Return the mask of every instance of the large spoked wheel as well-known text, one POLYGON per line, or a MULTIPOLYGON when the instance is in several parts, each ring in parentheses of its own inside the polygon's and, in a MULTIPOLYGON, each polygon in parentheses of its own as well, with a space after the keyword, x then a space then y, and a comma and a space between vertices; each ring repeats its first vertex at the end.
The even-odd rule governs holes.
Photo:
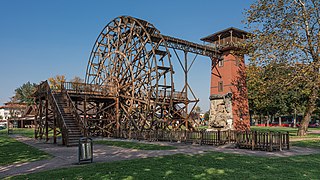
POLYGON ((151 24, 145 21, 126 16, 122 16, 115 19, 108 24, 102 31, 97 39, 90 56, 86 74, 86 83, 104 86, 108 89, 114 98, 114 106, 110 107, 115 113, 111 120, 116 121, 116 129, 121 131, 151 129, 157 128, 170 124, 165 120, 172 108, 172 101, 171 92, 173 92, 173 72, 169 52, 159 31, 151 24), (154 39, 154 34, 161 38, 154 39))

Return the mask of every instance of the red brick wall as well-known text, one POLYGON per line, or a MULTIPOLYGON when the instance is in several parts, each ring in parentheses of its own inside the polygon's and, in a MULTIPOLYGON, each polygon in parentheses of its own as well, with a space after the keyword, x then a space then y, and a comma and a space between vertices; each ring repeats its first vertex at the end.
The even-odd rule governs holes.
POLYGON ((245 58, 233 55, 230 51, 226 51, 223 55, 223 66, 219 67, 217 63, 216 67, 212 68, 211 79, 211 84, 210 95, 217 94, 223 95, 232 92, 233 96, 232 97, 232 107, 233 121, 233 125, 235 129, 246 129, 250 128, 249 112, 246 83, 244 59, 245 58), (219 91, 218 86, 219 81, 223 81, 223 91, 219 91), (243 87, 240 90, 239 87, 243 87))

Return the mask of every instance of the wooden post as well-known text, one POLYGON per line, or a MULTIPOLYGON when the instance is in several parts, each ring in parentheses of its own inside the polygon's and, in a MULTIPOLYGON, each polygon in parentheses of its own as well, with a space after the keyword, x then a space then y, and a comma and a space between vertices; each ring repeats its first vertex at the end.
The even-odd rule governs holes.
POLYGON ((255 148, 256 142, 256 134, 257 136, 256 131, 252 131, 251 134, 252 134, 252 138, 251 142, 252 140, 251 145, 252 150, 256 149, 255 148))
POLYGON ((200 145, 202 145, 203 141, 203 132, 205 132, 201 130, 200 133, 200 137, 201 135, 200 140, 200 145))
POLYGON ((219 128, 218 131, 218 135, 217 133, 218 141, 218 145, 220 145, 221 141, 221 133, 220 135, 221 132, 219 128))
POLYGON ((120 135, 120 117, 119 102, 119 97, 117 94, 116 101, 116 132, 117 130, 116 136, 119 137, 120 135))
POLYGON ((229 31, 230 33, 230 35, 231 41, 229 42, 233 43, 233 31, 231 31, 233 30, 229 31))
POLYGON ((282 151, 282 134, 283 133, 279 132, 279 150, 282 151))
POLYGON ((268 148, 266 147, 267 145, 267 140, 266 142, 267 137, 266 139, 267 135, 267 132, 264 132, 263 135, 263 149, 264 149, 268 148))
POLYGON ((53 122, 54 129, 53 127, 54 131, 54 139, 53 137, 54 142, 52 143, 56 144, 57 142, 57 134, 56 125, 57 125, 56 121, 56 117, 54 117, 54 124, 53 122))
POLYGON ((271 132, 269 132, 269 140, 270 142, 269 147, 269 151, 273 151, 273 135, 272 137, 273 133, 271 132))
MULTIPOLYGON (((37 120, 37 114, 40 112, 37 112, 34 118, 34 129, 35 127, 34 132, 34 136, 36 140, 37 138, 37 125, 38 127, 37 120)), ((7 119, 7 126, 9 132, 9 122, 7 119)))
POLYGON ((17 118, 20 119, 20 128, 24 128, 23 125, 23 118, 19 117, 21 118, 17 118))
POLYGON ((45 129, 46 127, 45 131, 47 132, 45 132, 46 138, 46 142, 49 141, 48 132, 48 117, 49 119, 48 114, 48 98, 46 98, 45 105, 46 110, 45 113, 45 129))
POLYGON ((187 143, 187 130, 186 128, 184 138, 184 142, 187 143))
POLYGON ((291 149, 290 148, 289 134, 289 131, 287 131, 286 136, 287 150, 291 149))
POLYGON ((185 78, 185 85, 184 87, 186 99, 185 104, 185 109, 186 113, 185 122, 186 129, 187 131, 189 126, 188 121, 189 116, 188 113, 188 107, 189 103, 188 96, 188 60, 187 55, 188 55, 187 53, 189 52, 185 51, 184 50, 185 59, 184 57, 185 62, 184 66, 185 78))
MULTIPOLYGON (((88 123, 87 113, 86 106, 87 98, 85 94, 84 99, 83 106, 84 118, 84 122, 87 123, 88 123)), ((86 135, 90 134, 89 133, 88 131, 90 130, 85 130, 86 135)))

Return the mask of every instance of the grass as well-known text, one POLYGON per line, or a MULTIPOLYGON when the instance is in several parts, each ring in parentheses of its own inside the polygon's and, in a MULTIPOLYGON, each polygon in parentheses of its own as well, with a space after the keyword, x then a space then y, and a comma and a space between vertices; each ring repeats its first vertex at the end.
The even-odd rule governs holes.
POLYGON ((111 146, 115 146, 119 147, 132 149, 145 150, 169 150, 176 149, 176 147, 172 146, 165 146, 152 144, 140 143, 136 142, 120 141, 109 141, 104 140, 100 141, 96 141, 93 143, 97 144, 101 144, 111 146))
POLYGON ((196 129, 199 130, 208 129, 208 126, 200 126, 196 129))
MULTIPOLYGON (((34 128, 13 128, 12 133, 13 134, 21 135, 26 137, 33 138, 35 137, 34 132, 35 131, 34 128)), ((8 130, 7 129, 4 129, 0 130, 0 135, 7 135, 8 130)), ((53 136, 53 131, 49 131, 49 138, 52 138, 53 136)), ((59 137, 62 135, 60 134, 57 136, 59 137)), ((45 136, 46 135, 42 136, 45 137, 45 136)))
POLYGON ((43 172, 12 177, 12 179, 52 179, 54 176, 54 179, 199 179, 203 180, 208 179, 319 179, 320 159, 320 154, 314 155, 300 156, 281 158, 275 158, 248 156, 242 155, 218 153, 210 153, 201 155, 182 155, 182 154, 151 158, 130 160, 105 163, 97 163, 76 167, 52 170, 43 172))
POLYGON ((44 152, 25 144, 11 138, 7 136, 0 135, 0 165, 6 165, 14 163, 28 162, 33 161, 50 158, 51 156, 48 154, 44 152))
POLYGON ((303 141, 298 141, 292 142, 292 145, 295 146, 303 147, 314 148, 319 148, 320 150, 320 140, 301 140, 303 141))
MULTIPOLYGON (((252 131, 253 130, 260 131, 272 131, 285 132, 289 132, 290 138, 320 138, 320 134, 308 134, 305 136, 297 136, 297 132, 298 130, 297 128, 285 127, 265 127, 251 126, 252 131)), ((311 130, 320 130, 319 128, 309 128, 309 132, 311 130)))
MULTIPOLYGON (((212 153, 191 156, 182 154, 151 158, 120 161, 116 162, 98 163, 83 165, 76 167, 51 170, 32 174, 28 174, 14 177, 10 177, 10 179, 53 179, 91 179, 320 179, 320 154, 279 158, 262 157, 250 156, 212 152, 212 153)), ((23 149, 23 146, 31 147, 16 141, 6 136, 0 136, 0 166, 2 162, 9 164, 15 162, 22 162, 31 161, 48 158, 48 154, 42 154, 35 149, 23 149)), ((129 148, 147 150, 164 150, 176 148, 171 146, 163 146, 133 142, 121 141, 96 141, 93 143, 129 148)), ((305 140, 291 143, 296 146, 320 148, 320 140, 305 140)), ((297 129, 291 128, 272 128, 273 131, 289 131, 292 136, 296 133, 297 129)), ((267 131, 269 129, 259 127, 258 129, 267 131)), ((21 133, 25 132, 21 129, 21 133)))
MULTIPOLYGON (((34 129, 32 128, 13 128, 12 134, 16 134, 31 138, 34 138, 34 129)), ((7 129, 4 129, 0 130, 0 135, 7 135, 8 130, 7 129)))

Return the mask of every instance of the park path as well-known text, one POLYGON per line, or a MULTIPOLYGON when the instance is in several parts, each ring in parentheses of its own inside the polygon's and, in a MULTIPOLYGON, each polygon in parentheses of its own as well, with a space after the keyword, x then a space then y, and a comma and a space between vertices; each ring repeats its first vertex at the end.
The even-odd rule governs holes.
MULTIPOLYGON (((128 149, 117 147, 95 144, 93 152, 94 156, 94 162, 108 162, 140 158, 144 158, 178 154, 189 154, 187 155, 201 154, 209 152, 220 152, 255 156, 276 157, 285 157, 299 155, 304 155, 320 153, 320 149, 293 147, 289 150, 278 151, 276 152, 254 151, 243 149, 236 149, 229 145, 219 147, 211 146, 203 146, 180 143, 160 142, 151 142, 154 144, 177 146, 177 149, 169 150, 142 150, 128 149)), ((22 174, 37 172, 58 168, 79 166, 77 157, 78 147, 67 147, 60 145, 41 142, 37 140, 21 136, 11 136, 21 142, 25 143, 50 154, 54 156, 53 158, 44 160, 15 164, 4 166, 0 166, 0 177, 12 176, 22 174)), ((151 143, 149 142, 139 141, 145 143, 151 143)))

